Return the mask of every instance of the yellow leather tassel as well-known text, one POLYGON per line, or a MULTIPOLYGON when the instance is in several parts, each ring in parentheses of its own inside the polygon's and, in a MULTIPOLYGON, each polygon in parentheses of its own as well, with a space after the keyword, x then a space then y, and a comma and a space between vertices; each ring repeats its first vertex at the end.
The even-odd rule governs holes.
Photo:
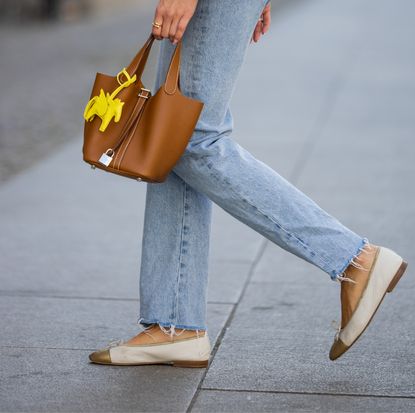
POLYGON ((117 80, 120 86, 110 94, 105 92, 101 87, 100 94, 90 99, 85 108, 83 116, 86 121, 92 121, 97 115, 102 121, 98 131, 104 132, 112 119, 116 122, 120 120, 124 103, 120 99, 115 97, 121 90, 127 87, 136 81, 136 75, 131 77, 125 68, 117 74, 117 80), (124 74, 127 80, 123 83, 120 79, 120 74, 124 74))

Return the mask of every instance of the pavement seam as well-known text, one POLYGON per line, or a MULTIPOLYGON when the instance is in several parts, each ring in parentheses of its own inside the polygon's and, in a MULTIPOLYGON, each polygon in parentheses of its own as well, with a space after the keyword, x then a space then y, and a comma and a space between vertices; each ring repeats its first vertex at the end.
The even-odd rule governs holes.
POLYGON ((219 348, 226 332, 232 321, 238 307, 238 306, 242 299, 253 275, 256 267, 257 266, 265 251, 268 239, 263 239, 259 247, 257 254, 253 260, 248 272, 248 275, 245 281, 238 299, 231 310, 227 320, 224 325, 220 333, 212 350, 210 361, 208 366, 203 373, 201 377, 197 388, 190 402, 186 412, 190 412, 192 409, 195 403, 199 393, 202 388, 202 384, 207 374, 214 359, 215 355, 219 348))
POLYGON ((14 349, 29 349, 50 350, 60 350, 79 351, 96 351, 96 348, 74 348, 58 347, 54 347, 34 346, 26 346, 6 345, 0 345, 0 348, 7 349, 9 348, 14 349))
MULTIPOLYGON (((319 137, 323 135, 325 128, 333 113, 341 93, 345 86, 361 53, 361 49, 353 48, 348 53, 349 55, 347 61, 350 63, 346 66, 342 66, 342 69, 336 72, 328 83, 326 92, 318 112, 309 132, 306 137, 303 147, 297 159, 290 178, 291 182, 297 185, 299 179, 305 168, 306 163, 312 156, 312 152, 317 145, 319 137)), ((358 43, 360 37, 363 33, 359 32, 355 37, 355 41, 358 43)))
POLYGON ((296 391, 270 390, 239 389, 212 388, 203 388, 203 387, 199 390, 208 391, 215 391, 232 392, 255 393, 283 394, 304 395, 330 396, 356 397, 369 398, 381 398, 404 399, 415 399, 415 396, 395 395, 387 395, 369 394, 347 393, 316 392, 296 391))
MULTIPOLYGON (((77 296, 58 295, 54 295, 31 293, 26 293, 12 292, 14 291, 8 292, 0 291, 0 296, 8 297, 41 298, 66 299, 85 300, 92 300, 115 301, 128 301, 139 302, 139 298, 133 298, 111 297, 77 296)), ((208 300, 207 304, 229 305, 233 305, 237 302, 215 300, 208 300)))
POLYGON ((330 81, 322 103, 318 113, 307 135, 299 155, 292 171, 290 180, 292 183, 296 183, 304 172, 307 161, 313 156, 311 156, 313 149, 317 146, 318 137, 321 137, 328 122, 333 112, 342 87, 346 81, 344 76, 338 75, 330 81))

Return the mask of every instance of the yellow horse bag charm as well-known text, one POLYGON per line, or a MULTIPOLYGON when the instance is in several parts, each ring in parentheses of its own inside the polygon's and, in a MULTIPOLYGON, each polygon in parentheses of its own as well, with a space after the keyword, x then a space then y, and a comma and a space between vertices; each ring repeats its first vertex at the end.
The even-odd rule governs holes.
POLYGON ((131 77, 125 68, 117 74, 117 80, 120 86, 110 94, 107 92, 106 94, 101 87, 99 96, 94 96, 86 105, 83 116, 86 121, 92 121, 97 115, 101 120, 101 124, 98 131, 104 132, 112 119, 116 122, 120 120, 124 103, 120 99, 115 97, 121 90, 127 87, 136 81, 136 75, 131 77), (120 77, 123 73, 127 80, 125 82, 121 82, 120 77))

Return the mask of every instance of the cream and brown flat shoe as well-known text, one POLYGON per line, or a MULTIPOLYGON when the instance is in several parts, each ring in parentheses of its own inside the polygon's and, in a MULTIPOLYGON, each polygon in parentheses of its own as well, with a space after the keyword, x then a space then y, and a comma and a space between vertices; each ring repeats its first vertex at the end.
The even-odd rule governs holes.
POLYGON ((93 363, 129 366, 155 364, 167 364, 179 367, 207 367, 211 351, 211 347, 207 331, 203 335, 183 338, 173 336, 170 340, 163 342, 140 344, 128 344, 123 340, 117 340, 110 343, 108 347, 90 354, 89 358, 93 363))
POLYGON ((406 270, 407 264, 397 253, 388 248, 380 246, 371 246, 375 248, 373 261, 368 272, 363 272, 352 268, 350 273, 345 280, 341 282, 341 301, 342 321, 329 354, 330 361, 338 358, 348 350, 357 340, 365 330, 371 321, 387 292, 392 292, 392 291, 406 270))

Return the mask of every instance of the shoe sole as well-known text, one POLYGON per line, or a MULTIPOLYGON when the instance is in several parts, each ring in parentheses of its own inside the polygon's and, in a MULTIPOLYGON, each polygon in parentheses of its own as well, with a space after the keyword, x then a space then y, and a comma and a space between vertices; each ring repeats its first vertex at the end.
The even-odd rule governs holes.
MULTIPOLYGON (((408 265, 409 264, 405 261, 403 261, 397 272, 389 285, 386 291, 388 293, 392 292, 395 287, 400 280, 406 269, 408 265)), ((385 294, 383 297, 387 294, 385 292, 385 294)))
POLYGON ((201 368, 208 366, 209 360, 196 361, 182 360, 175 360, 177 361, 165 362, 153 362, 131 363, 116 363, 110 362, 112 363, 99 362, 95 361, 90 363, 106 365, 125 366, 129 366, 152 365, 169 365, 175 367, 201 368))
POLYGON ((371 322, 373 318, 384 299, 387 293, 391 293, 394 289, 398 283, 405 272, 408 265, 408 263, 403 260, 400 266, 395 274, 386 290, 381 299, 379 303, 368 322, 362 331, 350 345, 349 347, 345 346, 345 350, 332 360, 336 360, 337 359, 350 349, 353 345, 361 336, 365 331, 371 322))

